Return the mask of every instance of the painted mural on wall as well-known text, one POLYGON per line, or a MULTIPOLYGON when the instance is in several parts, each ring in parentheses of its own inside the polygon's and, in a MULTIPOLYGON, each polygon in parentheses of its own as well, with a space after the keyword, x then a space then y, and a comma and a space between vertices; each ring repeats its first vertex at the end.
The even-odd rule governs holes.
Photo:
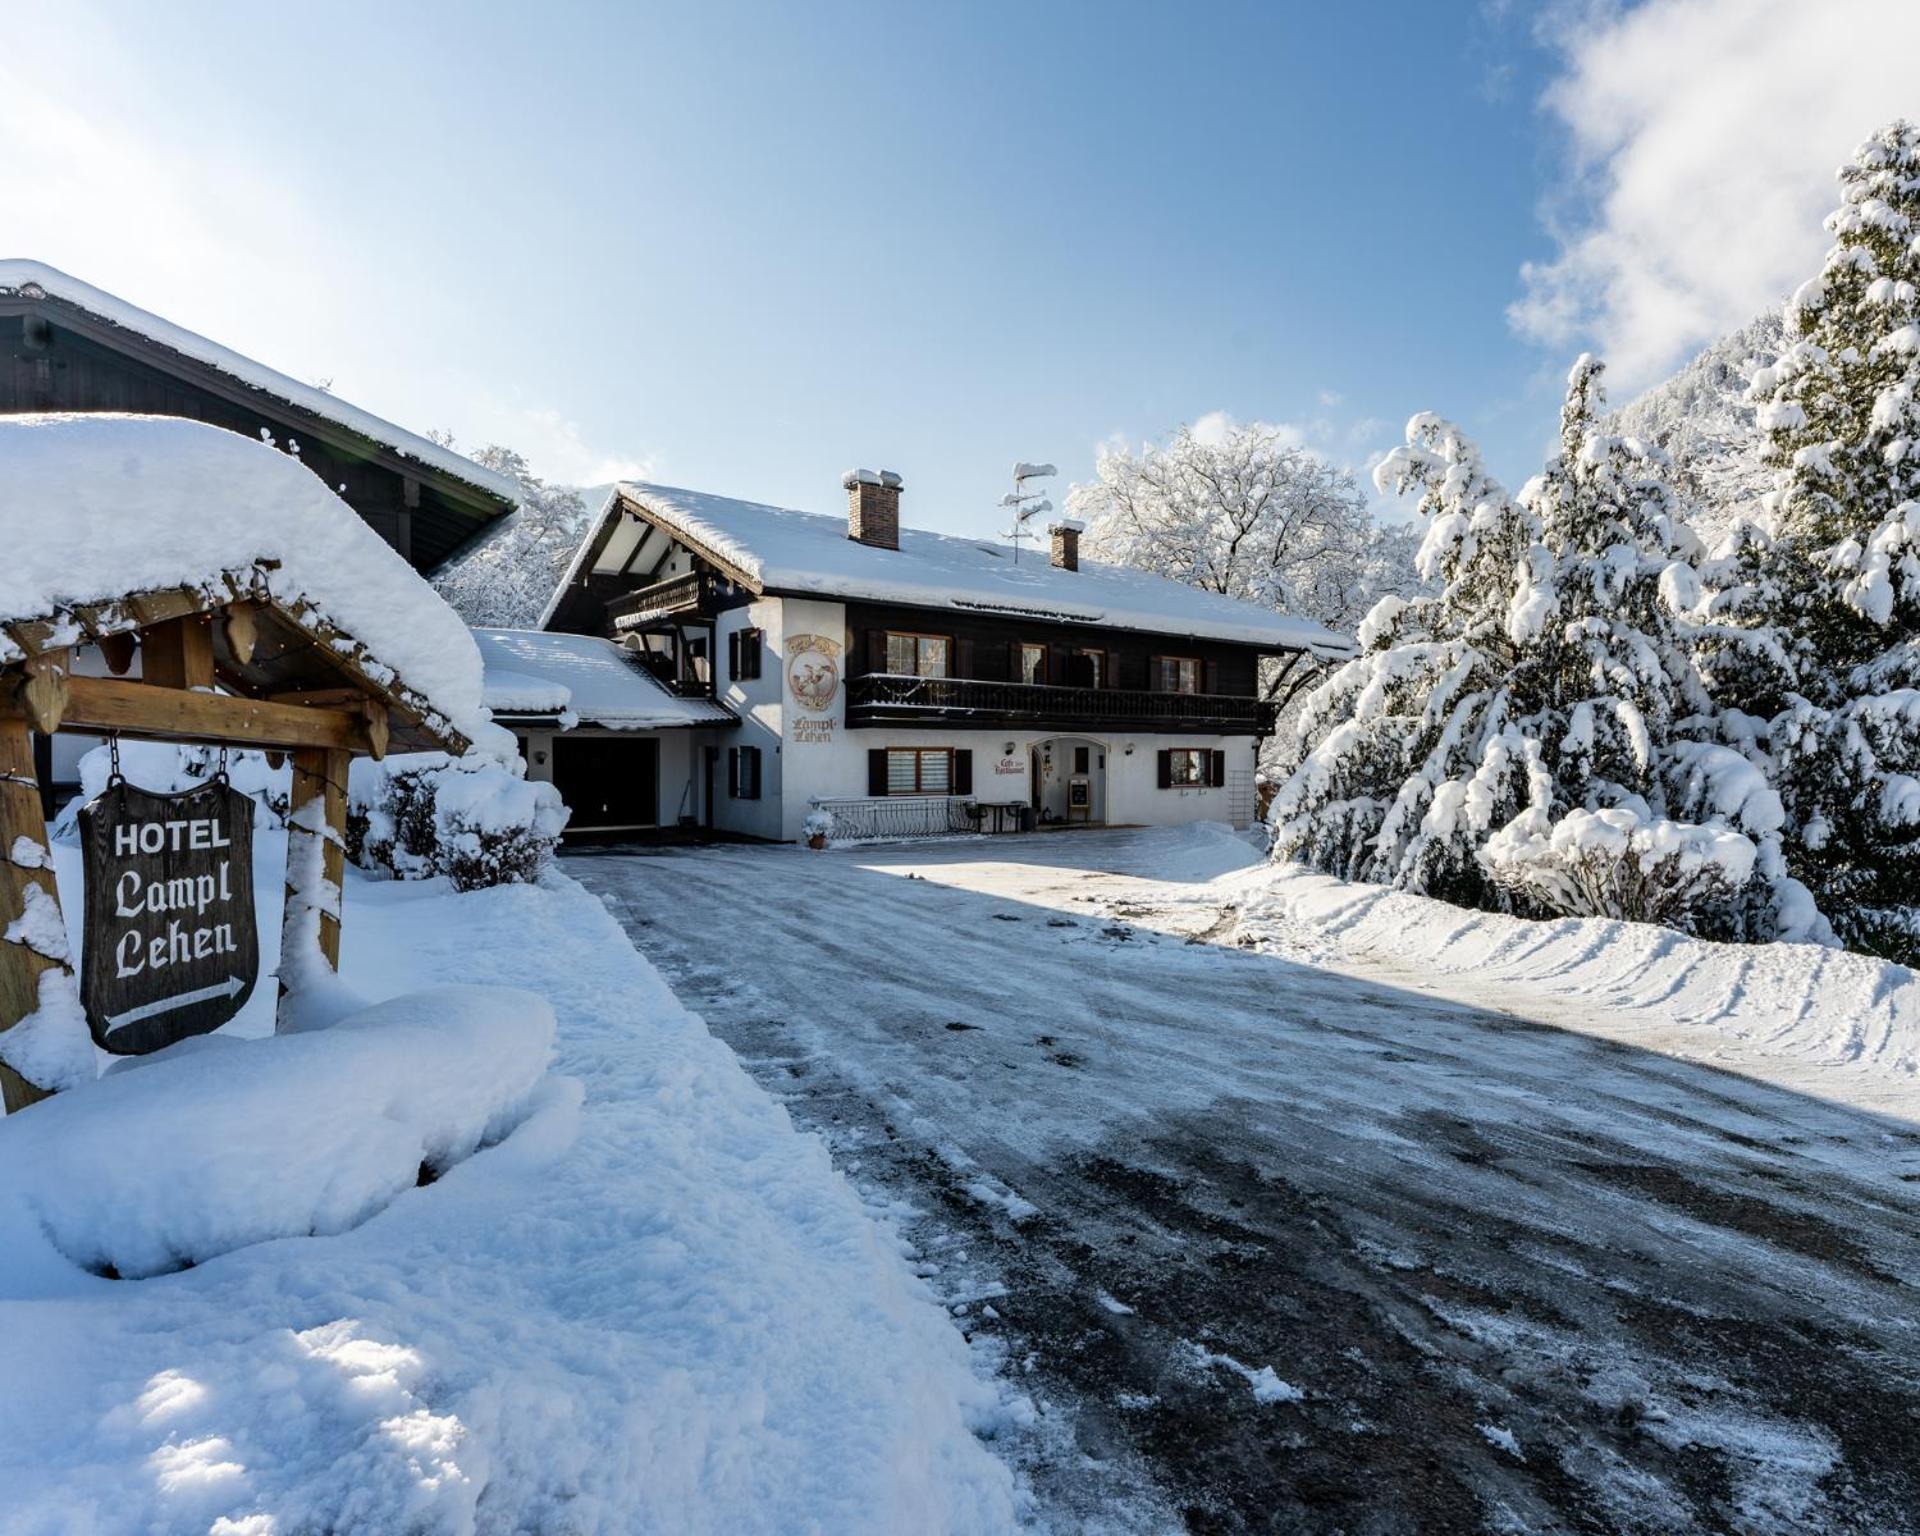
POLYGON ((791 696, 800 708, 823 713, 831 710, 837 697, 840 681, 839 659, 842 649, 841 642, 825 636, 806 634, 789 637, 785 642, 787 682, 791 696))

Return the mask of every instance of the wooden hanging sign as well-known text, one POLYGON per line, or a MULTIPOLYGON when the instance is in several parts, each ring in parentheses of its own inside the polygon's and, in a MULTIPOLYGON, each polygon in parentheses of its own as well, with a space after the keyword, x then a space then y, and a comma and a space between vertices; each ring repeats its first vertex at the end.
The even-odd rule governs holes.
POLYGON ((81 994, 92 1037, 106 1051, 126 1055, 145 1054, 184 1038, 213 1030, 233 1017, 251 995, 259 969, 251 851, 253 802, 220 778, 183 792, 161 795, 118 780, 80 811, 79 819, 84 862, 85 920, 81 994))

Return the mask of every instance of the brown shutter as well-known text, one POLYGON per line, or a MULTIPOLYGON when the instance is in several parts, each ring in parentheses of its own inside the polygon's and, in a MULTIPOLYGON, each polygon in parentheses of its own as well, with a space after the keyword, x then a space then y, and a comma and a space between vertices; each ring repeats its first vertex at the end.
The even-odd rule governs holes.
POLYGON ((1157 752, 1157 765, 1158 787, 1162 789, 1172 788, 1172 753, 1170 749, 1162 749, 1157 752))
POLYGON ((885 749, 875 748, 868 751, 868 795, 873 796, 885 796, 888 792, 887 753, 885 749))
POLYGON ((1213 787, 1224 787, 1226 780, 1226 755, 1224 750, 1213 750, 1210 754, 1210 782, 1213 787))
POLYGON ((969 749, 956 749, 953 753, 953 793, 960 795, 970 795, 973 791, 973 752, 969 749))
POLYGON ((736 746, 728 749, 728 790, 730 798, 740 798, 740 748, 736 746))
POLYGON ((1217 659, 1209 658, 1203 661, 1201 684, 1203 692, 1210 695, 1219 693, 1219 665, 1217 659))
POLYGON ((866 634, 866 671, 874 673, 886 672, 887 668, 887 647, 886 632, 882 630, 868 630, 866 634))
POLYGON ((736 630, 729 633, 728 640, 728 676, 730 680, 739 680, 741 676, 742 632, 736 630))
POLYGON ((974 641, 969 637, 956 637, 952 642, 951 675, 957 678, 970 678, 974 676, 974 641))
POLYGON ((1016 639, 1009 643, 1008 680, 1018 684, 1024 681, 1023 670, 1024 665, 1023 654, 1023 643, 1016 639))
POLYGON ((763 752, 757 746, 745 749, 748 755, 747 764, 749 779, 749 788, 747 798, 759 800, 762 793, 762 768, 763 752))

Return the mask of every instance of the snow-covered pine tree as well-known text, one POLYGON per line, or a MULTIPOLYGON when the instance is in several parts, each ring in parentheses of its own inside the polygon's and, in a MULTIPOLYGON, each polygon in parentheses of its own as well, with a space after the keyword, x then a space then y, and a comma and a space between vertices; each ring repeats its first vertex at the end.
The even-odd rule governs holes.
POLYGON ((1826 221, 1834 240, 1820 275, 1803 286, 1786 306, 1787 344, 1777 363, 1756 375, 1752 391, 1780 481, 1764 503, 1771 528, 1771 558, 1710 582, 1711 590, 1744 598, 1748 624, 1778 645, 1783 686, 1727 701, 1771 717, 1769 739, 1788 812, 1788 858, 1849 945, 1912 959, 1920 957, 1913 907, 1920 887, 1920 126, 1898 121, 1867 140, 1841 170, 1842 204, 1826 221))
POLYGON ((1347 877, 1381 881, 1471 904, 1530 912, 1620 915, 1735 936, 1770 936, 1773 884, 1785 875, 1777 842, 1782 810, 1758 769, 1710 738, 1714 718, 1673 606, 1695 596, 1690 564, 1699 545, 1676 513, 1659 451, 1600 431, 1600 364, 1583 356, 1570 375, 1558 456, 1514 501, 1497 485, 1459 429, 1431 415, 1418 416, 1376 475, 1382 490, 1418 489, 1429 526, 1420 556, 1422 574, 1441 584, 1438 596, 1380 603, 1360 628, 1362 652, 1309 698, 1297 739, 1298 765, 1275 799, 1276 854, 1307 860, 1347 877))

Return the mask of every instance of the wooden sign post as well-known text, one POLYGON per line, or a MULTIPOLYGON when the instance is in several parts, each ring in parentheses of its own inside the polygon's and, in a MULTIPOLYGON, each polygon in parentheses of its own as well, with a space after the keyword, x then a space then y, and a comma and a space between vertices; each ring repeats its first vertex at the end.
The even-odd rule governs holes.
MULTIPOLYGON (((268 562, 190 587, 142 592, 23 619, 1 616, 0 677, 0 1092, 10 1114, 51 1091, 7 1061, 6 1032, 47 1009, 50 988, 69 1011, 77 1005, 33 760, 32 734, 78 729, 138 739, 250 748, 294 757, 280 973, 282 995, 315 965, 338 970, 348 768, 354 754, 384 757, 390 740, 401 750, 467 751, 468 739, 428 700, 312 607, 274 595, 268 562), (95 646, 110 677, 74 671, 76 647, 95 646)), ((251 802, 218 781, 174 797, 117 785, 84 813, 88 863, 84 1004, 94 1040, 110 1051, 140 1053, 222 1024, 246 1001, 259 969, 252 897, 251 802)))

